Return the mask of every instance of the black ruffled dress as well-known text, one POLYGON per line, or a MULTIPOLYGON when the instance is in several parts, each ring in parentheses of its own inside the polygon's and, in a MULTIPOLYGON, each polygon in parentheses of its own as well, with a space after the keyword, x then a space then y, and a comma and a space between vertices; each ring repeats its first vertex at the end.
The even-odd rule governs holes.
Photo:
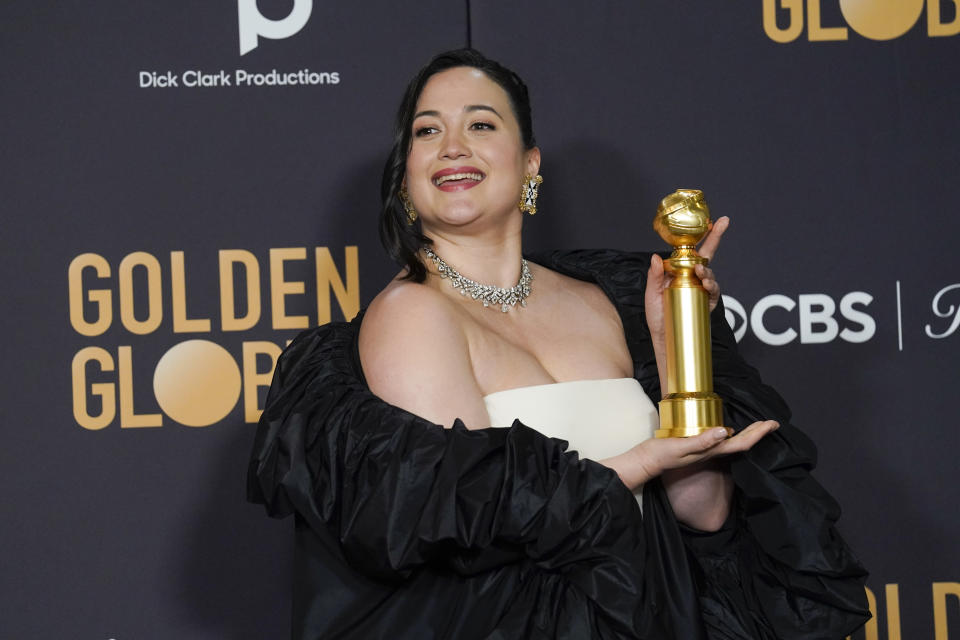
MULTIPOLYGON (((735 506, 726 525, 716 533, 697 532, 678 525, 659 480, 644 487, 643 512, 612 470, 565 450, 567 442, 549 438, 518 422, 505 429, 468 430, 459 422, 448 430, 380 400, 366 387, 356 342, 363 314, 349 323, 335 323, 303 332, 281 356, 258 429, 249 468, 248 497, 276 517, 295 516, 293 638, 543 639, 638 638, 673 640, 838 640, 863 624, 869 616, 863 587, 866 573, 835 528, 840 506, 809 474, 816 464, 816 447, 790 421, 788 406, 738 355, 735 340, 719 309, 712 313, 715 390, 723 398, 726 424, 738 430, 759 419, 778 419, 781 428, 729 462, 735 485, 735 506)), ((651 398, 660 397, 656 364, 644 317, 643 292, 650 255, 591 249, 534 256, 533 261, 576 278, 596 282, 612 300, 622 319, 636 377, 651 398)))

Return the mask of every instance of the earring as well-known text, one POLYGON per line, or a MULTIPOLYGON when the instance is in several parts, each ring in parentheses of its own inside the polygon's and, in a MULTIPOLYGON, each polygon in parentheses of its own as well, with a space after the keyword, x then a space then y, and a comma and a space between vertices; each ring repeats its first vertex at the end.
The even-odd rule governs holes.
POLYGON ((534 178, 527 174, 524 177, 519 207, 522 212, 528 212, 531 216, 537 213, 536 201, 538 197, 538 190, 543 181, 542 176, 538 174, 534 178))
POLYGON ((398 194, 398 195, 401 200, 407 216, 407 224, 410 225, 414 224, 418 216, 412 202, 406 189, 401 189, 398 194))

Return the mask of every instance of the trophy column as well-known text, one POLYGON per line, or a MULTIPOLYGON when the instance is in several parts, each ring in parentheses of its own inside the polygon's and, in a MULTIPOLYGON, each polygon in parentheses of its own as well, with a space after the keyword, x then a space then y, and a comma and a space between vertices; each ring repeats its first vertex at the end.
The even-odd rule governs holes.
POLYGON ((696 252, 696 244, 711 228, 709 212, 701 191, 684 189, 676 191, 661 201, 653 227, 675 250, 664 263, 664 269, 673 275, 673 280, 663 295, 663 304, 666 348, 667 388, 659 404, 660 428, 654 433, 657 438, 694 436, 711 428, 723 425, 722 400, 713 391, 709 296, 694 271, 697 264, 707 264, 708 260, 696 252))

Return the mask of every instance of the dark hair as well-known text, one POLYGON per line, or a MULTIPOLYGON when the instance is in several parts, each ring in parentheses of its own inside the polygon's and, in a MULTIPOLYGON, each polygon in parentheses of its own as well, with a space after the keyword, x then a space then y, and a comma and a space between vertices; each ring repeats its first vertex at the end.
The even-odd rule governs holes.
POLYGON ((419 256, 419 249, 431 241, 420 232, 420 223, 408 224, 405 210, 398 196, 405 176, 407 156, 410 144, 413 115, 421 93, 428 80, 436 73, 456 67, 470 67, 480 70, 507 93, 514 114, 518 122, 523 144, 527 150, 536 145, 532 129, 532 115, 527 87, 517 74, 473 49, 467 48, 440 53, 418 71, 407 86, 395 119, 393 145, 384 167, 381 185, 382 204, 379 227, 381 241, 390 256, 408 270, 403 278, 422 283, 426 277, 426 269, 419 256))

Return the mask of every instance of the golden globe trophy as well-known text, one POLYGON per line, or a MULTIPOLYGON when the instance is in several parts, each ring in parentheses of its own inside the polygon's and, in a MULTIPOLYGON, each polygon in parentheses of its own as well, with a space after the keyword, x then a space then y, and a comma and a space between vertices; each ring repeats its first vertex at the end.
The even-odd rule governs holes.
POLYGON ((664 263, 664 269, 673 275, 673 280, 663 294, 663 304, 666 350, 667 388, 659 404, 660 428, 654 433, 657 438, 695 436, 711 428, 723 425, 722 400, 713 390, 709 296, 695 273, 696 264, 707 264, 708 260, 697 253, 696 245, 712 227, 709 212, 701 190, 681 189, 663 199, 658 208, 653 227, 664 240, 674 247, 674 251, 664 263))

